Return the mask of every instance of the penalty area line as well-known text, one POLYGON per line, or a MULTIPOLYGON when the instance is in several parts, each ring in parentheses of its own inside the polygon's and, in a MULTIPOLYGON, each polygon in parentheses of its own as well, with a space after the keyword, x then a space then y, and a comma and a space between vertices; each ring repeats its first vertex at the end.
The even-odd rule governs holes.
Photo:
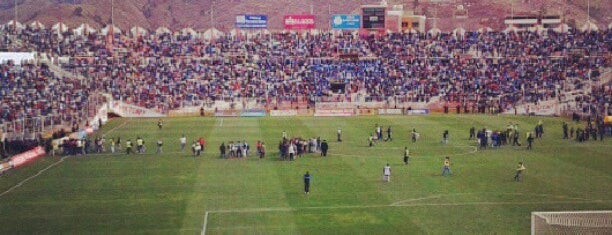
MULTIPOLYGON (((483 205, 515 205, 548 204, 576 204, 599 203, 605 203, 612 202, 612 200, 590 200, 586 201, 566 200, 559 200, 557 201, 492 201, 470 202, 460 202, 438 203, 428 203, 392 204, 359 205, 333 206, 307 207, 298 207, 294 208, 286 207, 256 208, 235 209, 223 210, 216 210, 206 211, 206 214, 215 213, 246 213, 269 212, 288 212, 302 210, 340 209, 350 209, 373 208, 382 208, 405 207, 417 207, 440 206, 460 206, 483 205)), ((420 200, 418 199, 414 201, 420 200)))
MULTIPOLYGON (((255 213, 278 212, 292 212, 302 210, 351 209, 383 208, 396 208, 419 207, 429 207, 452 206, 474 206, 489 205, 493 206, 516 205, 527 205, 550 204, 577 204, 600 203, 610 203, 612 200, 606 200, 570 201, 567 200, 563 201, 497 201, 499 202, 491 201, 474 202, 450 203, 422 203, 400 204, 395 203, 383 205, 384 204, 372 205, 351 205, 343 206, 299 207, 295 208, 283 207, 259 208, 232 209, 228 210, 216 210, 206 211, 204 217, 204 222, 201 234, 205 235, 207 228, 209 214, 214 213, 221 213, 225 214, 230 213, 255 213)), ((426 198, 418 198, 413 201, 417 201, 426 198)))
POLYGON ((203 229, 202 227, 201 235, 205 235, 206 234, 206 230, 208 219, 209 211, 206 211, 205 213, 204 220, 203 229))
MULTIPOLYGON (((25 183, 37 177, 46 171, 58 165, 66 160, 69 156, 63 156, 61 159, 56 162, 37 172, 36 174, 29 177, 21 181, 2 193, 0 193, 0 197, 1 197, 7 194, 20 187, 25 183)), ((117 129, 122 127, 126 124, 127 124, 128 120, 125 120, 123 123, 113 128, 105 133, 104 135, 111 133, 117 129)))
POLYGON ((5 196, 3 195, 7 194, 15 189, 20 187, 25 183, 35 178, 51 168, 63 162, 67 157, 68 156, 64 156, 58 161, 52 164, 41 170, 37 173, 36 174, 29 177, 18 183, 4 192, 0 193, 0 197, 5 196))

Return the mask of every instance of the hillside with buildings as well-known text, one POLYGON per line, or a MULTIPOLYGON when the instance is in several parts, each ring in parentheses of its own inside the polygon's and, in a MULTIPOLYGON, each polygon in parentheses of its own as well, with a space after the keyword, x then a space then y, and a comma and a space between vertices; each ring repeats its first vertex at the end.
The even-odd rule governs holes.
MULTIPOLYGON (((359 13, 359 6, 365 4, 380 4, 380 0, 307 0, 303 1, 283 0, 165 0, 139 0, 121 1, 103 0, 8 0, 0 2, 0 23, 5 23, 15 19, 19 22, 28 23, 39 21, 48 26, 61 21, 70 27, 76 27, 83 23, 99 28, 113 22, 120 28, 125 29, 135 26, 152 29, 162 26, 175 30, 187 27, 198 29, 206 29, 214 27, 227 31, 234 27, 235 16, 239 14, 268 14, 269 29, 282 29, 282 17, 287 14, 315 14, 317 28, 328 29, 331 14, 359 13)), ((426 28, 430 28, 434 25, 443 30, 449 30, 461 26, 469 30, 473 30, 486 26, 495 29, 504 29, 503 19, 512 15, 536 15, 540 14, 559 15, 571 26, 575 25, 579 27, 587 21, 587 3, 590 3, 590 11, 591 21, 602 27, 606 27, 612 20, 609 14, 612 9, 612 4, 605 0, 431 0, 387 0, 387 5, 403 5, 404 9, 417 15, 427 16, 426 28)))

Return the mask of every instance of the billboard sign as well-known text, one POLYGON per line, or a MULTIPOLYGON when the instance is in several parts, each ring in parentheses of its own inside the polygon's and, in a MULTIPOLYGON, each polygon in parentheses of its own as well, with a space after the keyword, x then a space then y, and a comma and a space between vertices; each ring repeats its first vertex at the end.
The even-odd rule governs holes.
POLYGON ((254 109, 252 110, 243 110, 241 114, 239 115, 242 117, 265 117, 266 115, 266 110, 260 110, 254 109))
POLYGON ((430 113, 429 109, 413 109, 411 110, 406 110, 405 113, 407 115, 428 115, 430 113))
POLYGON ((352 15, 343 14, 339 14, 337 15, 333 15, 331 21, 331 28, 334 29, 341 29, 352 30, 359 29, 360 27, 360 15, 356 14, 352 15))
POLYGON ((305 15, 286 15, 283 17, 283 21, 284 29, 289 30, 305 30, 315 29, 315 15, 307 15, 303 14, 305 15))
POLYGON ((247 29, 263 29, 268 27, 268 22, 267 15, 237 15, 235 20, 235 24, 236 28, 247 29))
POLYGON ((385 7, 375 6, 363 6, 362 9, 362 17, 363 15, 362 24, 362 28, 367 29, 384 29, 385 27, 386 8, 385 7))

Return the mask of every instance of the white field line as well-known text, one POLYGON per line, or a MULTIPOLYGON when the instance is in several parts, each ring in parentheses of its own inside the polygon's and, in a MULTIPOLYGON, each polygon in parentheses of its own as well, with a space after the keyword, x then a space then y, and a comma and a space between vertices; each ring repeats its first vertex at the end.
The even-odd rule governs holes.
POLYGON ((461 193, 443 194, 430 196, 426 197, 409 199, 405 200, 397 201, 389 205, 393 206, 404 205, 405 203, 423 200, 429 199, 433 199, 451 196, 464 195, 481 195, 486 194, 509 195, 526 196, 537 197, 547 197, 561 199, 566 199, 580 201, 595 201, 591 199, 564 196, 558 195, 543 194, 523 193, 509 193, 489 192, 477 192, 473 193, 461 193))
POLYGON ((206 211, 209 213, 245 213, 268 212, 288 212, 302 210, 340 209, 355 209, 372 208, 415 207, 440 206, 460 206, 483 205, 515 205, 548 204, 574 204, 597 203, 605 203, 612 202, 612 200, 598 200, 580 201, 572 200, 570 201, 567 200, 563 201, 512 201, 508 202, 500 201, 463 202, 455 203, 425 203, 403 204, 399 204, 395 205, 391 204, 367 205, 358 205, 336 206, 306 207, 290 208, 286 207, 268 208, 249 208, 241 209, 219 210, 206 211))
POLYGON ((209 213, 207 210, 205 213, 204 220, 203 229, 202 227, 201 235, 205 235, 206 234, 206 230, 208 218, 209 213))
MULTIPOLYGON (((58 161, 50 165, 36 173, 36 174, 29 177, 21 181, 7 190, 1 193, 0 192, 0 197, 1 197, 7 194, 15 189, 20 187, 25 183, 37 177, 46 171, 58 165, 66 160, 68 156, 64 156, 58 161)), ((126 121, 105 133, 105 135, 114 131, 119 128, 123 126, 127 123, 127 118, 126 121)))
POLYGON ((44 172, 53 167, 63 162, 67 157, 68 156, 64 156, 58 161, 52 164, 41 170, 37 173, 36 174, 29 177, 18 183, 4 192, 1 193, 0 196, 1 197, 17 188, 22 186, 25 183, 34 178, 35 178, 40 175, 44 172))
MULTIPOLYGON (((549 204, 576 204, 599 203, 607 203, 612 202, 612 200, 600 200, 578 201, 525 201, 503 202, 489 202, 485 201, 481 202, 446 203, 425 203, 403 204, 396 204, 394 203, 386 205, 358 205, 336 206, 306 207, 291 208, 285 207, 259 208, 232 209, 228 210, 213 210, 205 212, 205 219, 201 234, 205 235, 207 227, 208 215, 212 213, 221 213, 225 214, 230 213, 251 213, 274 212, 292 212, 300 210, 349 209, 381 208, 419 207, 440 206, 466 206, 489 205, 497 206, 498 205, 526 205, 549 204)), ((422 200, 426 198, 418 198, 410 200, 422 200)))
POLYGON ((108 134, 113 132, 118 129, 124 126, 124 125, 128 123, 127 118, 123 123, 113 128, 105 133, 104 134, 104 135, 108 135, 108 134))
MULTIPOLYGON (((473 150, 465 152, 456 153, 452 154, 442 154, 445 156, 458 156, 476 154, 474 153, 478 152, 478 148, 474 146, 455 146, 453 147, 462 148, 473 148, 473 150)), ((338 153, 329 153, 329 155, 343 156, 352 157, 371 157, 368 155, 346 154, 338 153)), ((396 147, 392 147, 388 148, 383 148, 386 149, 402 149, 404 148, 396 147)), ((374 154, 370 155, 372 156, 376 155, 374 154)))

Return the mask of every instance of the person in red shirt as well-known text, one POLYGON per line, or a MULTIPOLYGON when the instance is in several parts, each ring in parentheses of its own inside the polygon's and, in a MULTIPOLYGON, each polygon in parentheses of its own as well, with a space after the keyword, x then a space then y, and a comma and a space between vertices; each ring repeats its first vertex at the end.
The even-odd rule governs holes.
POLYGON ((202 137, 201 136, 198 140, 199 143, 202 147, 202 151, 204 151, 206 142, 204 138, 202 137))

